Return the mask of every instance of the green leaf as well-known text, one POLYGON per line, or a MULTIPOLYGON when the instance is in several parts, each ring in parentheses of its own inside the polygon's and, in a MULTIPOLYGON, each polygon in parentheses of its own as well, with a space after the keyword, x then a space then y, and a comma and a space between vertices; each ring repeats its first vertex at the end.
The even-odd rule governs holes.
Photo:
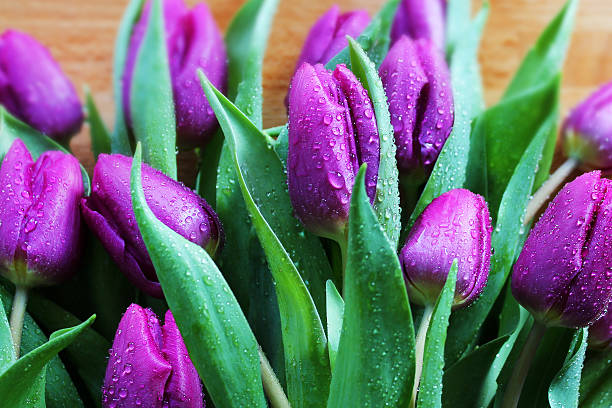
POLYGON ((2 299, 0 299, 0 372, 2 372, 16 360, 12 338, 9 324, 5 310, 3 304, 2 299))
POLYGON ((154 266, 166 299, 172 311, 191 358, 208 392, 216 406, 231 407, 245 406, 266 407, 261 381, 257 343, 234 296, 213 261, 204 249, 179 235, 156 218, 145 201, 141 180, 141 149, 137 147, 131 172, 132 202, 138 226, 154 266))
POLYGON ((326 299, 327 321, 328 345, 328 349, 331 369, 333 373, 339 345, 342 327, 344 312, 344 301, 332 281, 328 280, 326 283, 326 299))
POLYGON ((88 320, 77 326, 57 331, 52 334, 49 341, 26 354, 5 370, 0 375, 0 395, 2 395, 2 404, 8 407, 15 407, 26 406, 26 400, 31 396, 33 392, 40 389, 39 379, 45 372, 48 363, 54 357, 63 349, 73 342, 78 335, 94 321, 96 315, 92 315, 88 320))
POLYGON ((380 160, 374 208, 380 223, 393 247, 397 248, 401 228, 399 188, 398 183, 398 172, 396 158, 396 146, 384 89, 376 68, 364 51, 353 39, 349 38, 349 45, 352 70, 367 91, 373 104, 380 141, 380 160))
POLYGON ((287 165, 288 151, 288 125, 284 125, 277 138, 273 146, 274 149, 280 159, 285 169, 287 165))
MULTIPOLYGON (((63 353, 63 357, 76 371, 86 387, 89 394, 89 404, 99 406, 102 399, 101 391, 107 363, 108 350, 112 344, 89 326, 82 333, 73 343, 69 345, 63 353)), ((79 319, 53 302, 35 294, 30 297, 28 304, 28 309, 31 314, 47 332, 58 330, 67 326, 75 326, 81 323, 79 319)))
POLYGON ((457 275, 457 260, 454 260, 449 272, 444 286, 436 302, 431 319, 425 340, 422 374, 419 385, 419 390, 417 396, 417 406, 422 407, 442 407, 443 374, 445 362, 444 359, 444 350, 447 337, 447 331, 454 297, 457 275))
POLYGON ((95 159, 97 160, 98 155, 102 153, 111 153, 111 145, 112 143, 111 136, 103 122, 89 89, 87 87, 85 91, 87 116, 87 120, 90 126, 91 144, 95 159))
POLYGON ((478 399, 480 395, 488 385, 485 381, 488 377, 490 367, 495 363, 497 354, 502 351, 510 336, 506 335, 491 341, 476 349, 453 365, 444 371, 442 396, 443 406, 450 406, 458 408, 486 407, 489 405, 480 403, 478 399), (466 392, 466 386, 468 383, 470 387, 470 392, 466 392))
MULTIPOLYGON (((453 95, 456 107, 454 125, 451 133, 439 155, 426 185, 406 227, 410 228, 418 216, 433 199, 450 190, 463 187, 467 182, 468 164, 470 149, 470 136, 473 118, 477 116, 483 108, 484 104, 482 97, 480 76, 478 66, 478 49, 481 37, 488 15, 488 5, 485 5, 474 19, 454 42, 453 51, 450 55, 450 70, 452 81, 453 95)), ((449 3, 449 21, 454 14, 450 14, 455 4, 467 3, 468 7, 470 2, 463 0, 454 0, 449 3)))
MULTIPOLYGON (((265 135, 239 110, 224 96, 210 85, 201 73, 202 85, 209 101, 217 116, 225 135, 227 144, 231 150, 234 166, 239 166, 242 177, 258 210, 290 256, 293 263, 298 270, 314 301, 320 316, 325 316, 325 282, 332 277, 331 267, 318 238, 304 230, 302 225, 293 215, 293 210, 287 189, 286 175, 279 159, 268 143, 265 135)), ((254 217, 253 210, 249 209, 250 215, 254 217)), ((222 198, 218 196, 218 207, 222 198)), ((257 228, 257 235, 261 235, 257 228)))
POLYGON ((576 331, 565 361, 562 367, 553 380, 548 391, 548 398, 551 408, 563 408, 578 407, 579 390, 581 379, 581 374, 583 366, 587 344, 588 331, 587 327, 576 331))
POLYGON ((278 4, 278 0, 249 0, 238 11, 230 24, 225 37, 228 54, 228 98, 234 101, 237 107, 247 114, 249 118, 258 128, 262 128, 262 74, 263 60, 270 30, 275 12, 278 4))
MULTIPOLYGON (((377 14, 373 18, 370 23, 358 37, 357 42, 367 55, 372 62, 378 67, 382 62, 389 48, 390 40, 389 34, 396 11, 399 4, 399 0, 388 0, 377 14)), ((339 64, 346 64, 349 68, 352 62, 349 56, 349 46, 342 50, 325 65, 327 69, 333 70, 339 64)))
POLYGON ((487 284, 481 295, 470 307, 456 311, 452 316, 449 331, 448 342, 446 348, 446 360, 448 364, 453 364, 463 355, 467 352, 476 339, 482 325, 502 290, 518 253, 520 242, 526 231, 521 220, 532 193, 535 177, 543 150, 554 126, 557 117, 554 111, 541 125, 515 169, 502 198, 497 217, 497 221, 492 236, 492 245, 494 252, 491 258, 491 266, 487 284))
POLYGON ((550 82, 561 71, 569 44, 579 0, 568 0, 563 8, 545 29, 540 36, 535 45, 526 55, 506 91, 504 95, 505 100, 537 87, 541 84, 550 82))
POLYGON ((136 139, 142 143, 144 161, 176 180, 177 173, 176 154, 176 122, 172 88, 164 28, 163 14, 161 0, 153 0, 145 34, 138 51, 134 68, 130 93, 131 115, 133 131, 136 139))
POLYGON ((604 408, 612 406, 612 347, 604 350, 589 350, 586 359, 582 374, 580 390, 580 399, 579 403, 580 407, 589 408, 604 408))
MULTIPOLYGON (((202 197, 214 208, 217 208, 216 195, 218 176, 217 172, 219 167, 221 153, 224 143, 224 138, 220 129, 215 132, 215 136, 207 143, 206 147, 198 150, 198 155, 199 159, 195 190, 202 197)), ((226 236, 226 240, 231 240, 230 236, 226 236)), ((225 230, 226 223, 222 222, 225 230)))
POLYGON ((356 177, 351 200, 348 235, 348 254, 344 294, 345 305, 340 342, 333 373, 328 407, 404 406, 408 404, 415 373, 414 354, 414 335, 411 312, 401 268, 394 248, 390 244, 383 229, 379 223, 365 191, 365 165, 363 165, 356 177))
MULTIPOLYGON (((472 4, 471 0, 449 0, 446 5, 446 52, 447 60, 451 61, 451 56, 458 42, 460 42, 464 38, 464 34, 468 31, 471 24, 471 18, 472 4)), ((484 5, 488 8, 488 3, 484 5)))
POLYGON ((115 128, 111 135, 111 152, 131 156, 132 152, 130 145, 123 104, 123 77, 125 65, 133 27, 140 17, 144 2, 144 0, 130 0, 122 18, 119 27, 115 45, 113 65, 113 89, 115 104, 115 128))
MULTIPOLYGON (((269 264, 270 270, 274 278, 282 324, 288 397, 293 407, 323 406, 327 398, 329 383, 329 362, 326 348, 327 342, 321 321, 314 303, 297 268, 297 263, 315 279, 331 275, 331 270, 326 274, 323 265, 330 269, 319 241, 314 236, 303 233, 299 224, 291 215, 292 210, 284 180, 282 166, 274 152, 270 149, 261 131, 218 91, 206 79, 200 71, 202 86, 224 132, 228 146, 231 151, 238 180, 246 205, 269 264)), ((322 288, 311 286, 322 298, 322 310, 324 311, 325 294, 324 283, 322 288)))
MULTIPOLYGON (((47 365, 46 373, 41 373, 40 378, 32 388, 32 392, 28 398, 39 399, 44 405, 45 399, 47 407, 82 407, 83 403, 75 386, 63 363, 58 356, 54 356, 47 365), (34 395, 39 392, 38 396, 34 395)), ((48 338, 30 315, 27 312, 24 319, 21 343, 21 354, 23 355, 41 346, 47 342, 48 338)), ((11 311, 13 294, 6 289, 12 286, 8 281, 4 281, 3 285, 0 285, 0 297, 7 313, 11 311)))
MULTIPOLYGON (((22 122, 10 114, 4 107, 0 106, 0 163, 8 151, 15 139, 21 139, 27 147, 34 159, 35 159, 47 150, 57 150, 68 154, 72 154, 58 143, 22 122)), ((84 191, 85 195, 89 195, 90 191, 90 180, 85 168, 81 164, 81 172, 83 177, 84 191)))

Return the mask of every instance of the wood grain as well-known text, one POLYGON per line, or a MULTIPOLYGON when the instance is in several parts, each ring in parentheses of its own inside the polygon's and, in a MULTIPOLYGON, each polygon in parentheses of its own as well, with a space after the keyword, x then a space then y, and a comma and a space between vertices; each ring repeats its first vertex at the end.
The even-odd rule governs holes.
MULTIPOLYGON (((111 85, 112 55, 116 31, 127 0, 0 0, 0 29, 15 28, 29 32, 49 47, 81 94, 86 85, 90 87, 100 108, 103 117, 109 125, 113 123, 113 105, 111 85)), ((485 31, 480 54, 487 103, 491 104, 497 101, 525 53, 547 23, 564 4, 564 0, 491 0, 491 14, 485 31)), ((266 55, 264 74, 264 123, 266 127, 278 125, 285 122, 284 98, 293 68, 302 44, 311 24, 334 3, 340 3, 343 9, 363 8, 373 13, 381 6, 383 0, 281 0, 266 55)), ((563 113, 603 82, 612 78, 612 0, 581 0, 574 36, 564 71, 562 94, 563 113)), ((243 0, 208 0, 209 5, 221 29, 225 30, 232 16, 243 0)), ((72 149, 90 171, 93 165, 87 125, 71 142, 72 149)))

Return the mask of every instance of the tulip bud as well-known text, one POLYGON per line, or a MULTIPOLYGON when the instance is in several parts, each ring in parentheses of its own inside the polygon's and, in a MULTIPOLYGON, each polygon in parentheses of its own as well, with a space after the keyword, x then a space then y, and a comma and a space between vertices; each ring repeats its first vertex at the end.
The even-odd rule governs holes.
POLYGON ((421 39, 429 40, 435 45, 438 50, 443 51, 445 46, 446 5, 446 0, 402 0, 399 5, 393 21, 390 35, 392 44, 399 40, 404 34, 414 40, 421 39))
POLYGON ((12 144, 2 163, 0 170, 0 274, 18 286, 29 287, 59 283, 71 276, 75 269, 80 249, 81 222, 80 218, 79 203, 84 191, 81 171, 78 161, 73 156, 57 151, 49 151, 44 153, 34 162, 27 148, 21 140, 16 139, 12 144))
POLYGON ((80 130, 83 120, 82 107, 74 87, 46 48, 29 35, 15 30, 7 30, 0 37, 0 103, 12 114, 48 136, 58 141, 64 141, 80 130))
POLYGON ((454 119, 453 97, 450 82, 450 74, 443 55, 436 49, 433 43, 427 40, 414 41, 404 35, 392 47, 379 68, 379 72, 388 100, 397 150, 396 155, 401 175, 408 175, 419 181, 430 173, 444 144, 451 133, 454 119))
POLYGON ((197 372, 189 357, 187 350, 170 310, 166 312, 164 325, 162 327, 155 313, 132 303, 120 321, 113 343, 104 381, 102 402, 103 408, 128 408, 140 406, 154 408, 170 407, 193 408, 200 408, 204 406, 202 392, 202 386, 197 372))
POLYGON ((586 167, 592 169, 600 169, 606 172, 612 172, 612 81, 599 89, 577 106, 573 110, 565 121, 563 126, 562 133, 564 148, 568 157, 575 158, 586 167))
POLYGON ((343 65, 338 65, 333 73, 327 70, 320 64, 313 66, 305 62, 297 71, 292 81, 289 97, 288 187, 293 206, 298 217, 306 227, 315 234, 336 239, 343 239, 349 212, 350 198, 355 177, 362 163, 367 163, 366 180, 366 190, 371 202, 375 198, 379 164, 380 144, 374 111, 367 92, 353 73, 343 65))
MULTIPOLYGON (((133 284, 152 296, 163 297, 155 270, 137 225, 132 205, 130 183, 130 173, 132 158, 116 154, 112 155, 101 154, 94 169, 91 195, 83 199, 81 205, 83 216, 90 229, 96 234, 119 268, 133 284)), ((146 201, 156 217, 167 226, 190 241, 202 247, 213 256, 222 243, 223 231, 218 217, 206 201, 188 188, 148 165, 143 164, 142 171, 143 177, 142 182, 146 201)))
POLYGON ((370 18, 366 10, 355 10, 340 14, 339 7, 335 4, 324 14, 318 19, 309 32, 304 44, 296 66, 296 71, 305 61, 311 65, 320 64, 325 64, 329 61, 344 48, 348 46, 346 36, 357 38, 370 22, 370 18))
POLYGON ((418 218, 412 228, 400 253, 400 262, 405 278, 409 296, 412 301, 425 306, 434 305, 445 283, 454 259, 457 259, 458 272, 453 306, 458 307, 467 306, 479 296, 486 284, 489 272, 491 248, 491 221, 485 200, 480 196, 464 189, 454 189, 443 194, 432 201, 418 218))
POLYGON ((608 306, 608 311, 589 328, 589 335, 588 339, 590 347, 602 349, 612 347, 612 301, 608 306))
POLYGON ((605 311, 612 296, 612 181, 601 178, 599 170, 582 175, 566 185, 552 201, 531 232, 513 269, 512 282, 512 293, 519 303, 531 312, 537 320, 549 326, 584 327, 598 319, 605 311))
MULTIPOLYGON (((206 4, 200 3, 190 11, 182 0, 163 0, 163 10, 166 39, 176 116, 177 144, 182 148, 201 147, 209 141, 218 126, 216 117, 201 88, 196 70, 201 69, 214 86, 224 92, 227 84, 227 57, 222 36, 206 4)), ((127 123, 131 125, 130 93, 133 73, 139 49, 146 33, 150 13, 151 1, 147 1, 139 20, 133 29, 127 56, 123 80, 123 105, 127 123)))

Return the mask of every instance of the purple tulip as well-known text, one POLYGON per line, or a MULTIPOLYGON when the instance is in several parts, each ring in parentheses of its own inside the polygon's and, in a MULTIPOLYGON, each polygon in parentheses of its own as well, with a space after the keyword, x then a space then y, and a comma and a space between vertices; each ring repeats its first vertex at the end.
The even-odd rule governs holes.
MULTIPOLYGON (((166 38, 166 45, 168 54, 175 106, 177 131, 177 144, 184 149, 202 146, 211 138, 218 126, 216 118, 200 86, 196 70, 201 69, 214 86, 224 92, 227 85, 227 58, 222 35, 205 3, 199 3, 190 11, 182 0, 163 0, 163 9, 166 38)), ((149 0, 146 4, 139 20, 133 29, 127 56, 123 80, 123 104, 127 122, 131 123, 130 95, 133 73, 139 48, 145 36, 152 2, 149 0)))
POLYGON ((605 315, 598 319, 589 329, 589 335, 588 339, 590 347, 602 349, 612 347, 612 302, 608 305, 608 309, 605 315))
POLYGON ((120 321, 113 343, 104 381, 102 403, 104 408, 140 407, 157 408, 204 408, 201 383, 196 370, 190 359, 185 345, 170 310, 165 313, 165 325, 161 325, 156 315, 149 309, 144 309, 138 305, 132 303, 120 321))
POLYGON ((411 176, 416 179, 422 179, 430 173, 444 144, 451 133, 454 119, 453 97, 450 81, 450 74, 443 56, 430 41, 424 39, 415 41, 403 35, 390 50, 380 67, 379 72, 388 100, 397 151, 396 155, 400 174, 411 176))
POLYGON ((370 18, 366 10, 355 10, 340 14, 340 10, 338 5, 333 5, 326 13, 322 15, 312 27, 305 41, 295 69, 296 70, 306 62, 312 65, 319 64, 325 64, 344 48, 348 46, 347 35, 354 38, 358 37, 370 22, 370 18))
MULTIPOLYGON (((133 284, 152 296, 163 297, 162 291, 153 265, 137 225, 132 205, 130 183, 130 173, 132 158, 116 154, 112 155, 101 154, 94 169, 91 195, 83 199, 81 207, 84 219, 90 228, 98 237, 114 261, 133 284)), ((190 241, 204 248, 213 256, 222 244, 223 232, 219 219, 206 201, 188 188, 148 165, 142 164, 143 184, 146 201, 156 217, 166 225, 190 241)))
POLYGON ((482 197, 464 189, 454 189, 434 199, 417 219, 408 236, 400 254, 400 262, 405 278, 410 299, 422 305, 434 305, 445 283, 454 259, 457 259, 458 270, 454 301, 454 307, 463 307, 469 305, 479 296, 486 284, 489 272, 491 249, 491 222, 486 202, 482 197))
POLYGON ((343 237, 348 216, 350 197, 355 177, 362 163, 367 163, 366 180, 366 189, 371 202, 375 199, 380 153, 378 132, 373 108, 367 92, 353 73, 343 65, 338 65, 333 72, 328 71, 320 64, 313 66, 305 62, 297 71, 292 81, 289 97, 288 187, 293 206, 298 217, 307 228, 314 233, 336 239, 343 237))
POLYGON ((599 170, 582 175, 566 185, 552 201, 531 232, 514 267, 512 278, 512 293, 519 303, 531 312, 538 321, 550 326, 584 327, 598 319, 605 311, 612 296, 612 181, 601 178, 599 170))
POLYGON ((27 34, 14 30, 7 30, 0 37, 0 103, 12 114, 48 136, 58 141, 65 141, 80 130, 83 120, 82 107, 77 94, 73 85, 68 79, 50 53, 43 45, 27 34))
POLYGON ((612 82, 604 85, 576 107, 570 114, 564 123, 562 132, 565 151, 568 156, 576 159, 588 168, 595 169, 600 169, 606 172, 612 172, 612 82))
POLYGON ((0 170, 0 273, 15 284, 24 287, 54 284, 66 279, 74 273, 80 250, 81 223, 79 203, 84 191, 81 170, 77 159, 70 155, 57 151, 49 151, 44 153, 34 162, 27 148, 21 140, 16 139, 12 144, 2 163, 0 170))
POLYGON ((431 40, 439 50, 443 51, 445 44, 446 4, 446 0, 402 0, 398 7, 390 32, 392 45, 404 35, 408 36, 414 40, 421 39, 431 40))

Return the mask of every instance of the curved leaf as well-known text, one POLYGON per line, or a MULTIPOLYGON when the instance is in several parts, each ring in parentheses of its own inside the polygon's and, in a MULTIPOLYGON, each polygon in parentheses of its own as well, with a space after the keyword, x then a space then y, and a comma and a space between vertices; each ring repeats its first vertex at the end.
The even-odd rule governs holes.
POLYGON ((444 359, 444 349, 447 336, 447 331, 454 297, 457 275, 457 260, 455 259, 450 269, 444 286, 436 302, 427 333, 425 341, 423 361, 423 368, 417 398, 417 406, 422 407, 442 407, 443 374, 445 362, 444 359))
POLYGON ((260 375, 257 343, 233 294, 213 261, 204 249, 179 235, 156 218, 146 203, 141 180, 141 149, 137 147, 131 171, 132 202, 137 222, 169 306, 172 311, 191 358, 215 405, 226 407, 266 407, 260 375))
POLYGON ((333 373, 335 365, 335 360, 337 355, 341 333, 344 313, 344 301, 332 281, 328 280, 326 283, 326 300, 327 320, 328 348, 331 369, 333 373))
POLYGON ((396 159, 396 146, 384 89, 381 80, 375 67, 358 43, 349 37, 349 43, 351 66, 354 73, 368 92, 374 108, 380 141, 380 160, 374 207, 379 222, 393 246, 397 248, 401 229, 399 188, 398 183, 398 171, 396 159))
POLYGON ((548 391, 548 398, 551 408, 565 408, 578 407, 579 390, 581 379, 581 374, 583 366, 587 344, 588 331, 587 327, 576 331, 563 366, 553 380, 548 391))
POLYGON ((591 408, 603 408, 612 406, 612 348, 604 350, 590 350, 588 351, 581 379, 580 394, 580 407, 591 408))
POLYGON ((136 140, 142 143, 144 161, 175 180, 177 176, 176 150, 176 122, 173 95, 165 36, 161 0, 152 0, 151 9, 148 19, 147 28, 143 39, 138 51, 133 73, 130 94, 132 128, 136 140))
POLYGON ((299 261, 302 270, 309 273, 305 278, 313 277, 318 282, 311 282, 311 288, 321 297, 322 307, 324 311, 325 285, 313 287, 324 277, 325 270, 317 266, 327 262, 320 243, 316 237, 301 232, 301 227, 291 214, 292 210, 284 180, 282 166, 276 155, 268 146, 263 134, 238 109, 207 81, 200 71, 202 86, 225 134, 227 143, 233 157, 235 169, 244 200, 267 258, 270 270, 274 278, 282 325, 288 397, 293 407, 323 406, 327 398, 329 383, 329 362, 326 348, 327 342, 321 321, 313 300, 296 266, 299 261), (307 259, 303 254, 309 254, 307 259))
POLYGON ((365 190, 365 166, 362 166, 355 180, 351 201, 348 236, 348 256, 344 289, 345 307, 339 346, 332 378, 328 407, 404 406, 408 403, 414 378, 414 332, 410 307, 401 268, 394 248, 390 244, 371 206, 365 190))

